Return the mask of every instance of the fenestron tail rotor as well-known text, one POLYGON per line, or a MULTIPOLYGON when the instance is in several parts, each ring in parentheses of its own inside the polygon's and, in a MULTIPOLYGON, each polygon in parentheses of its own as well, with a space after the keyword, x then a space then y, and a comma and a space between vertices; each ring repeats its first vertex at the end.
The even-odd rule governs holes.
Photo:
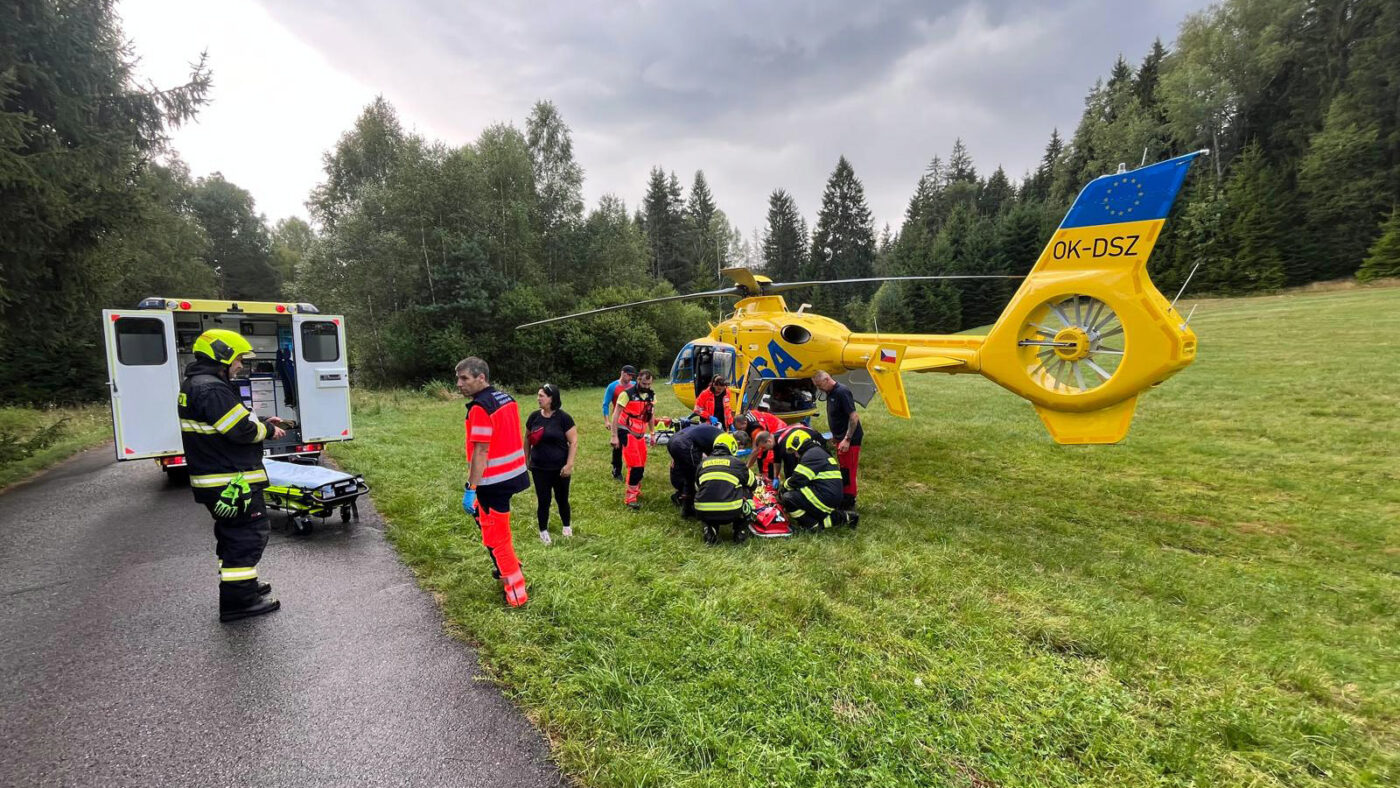
POLYGON ((1112 307, 1102 300, 1087 295, 1071 294, 1050 299, 1031 311, 1022 325, 1018 342, 1019 354, 1033 383, 1048 391, 1069 394, 1087 393, 1099 388, 1112 379, 1124 357, 1127 339, 1123 324, 1112 307))

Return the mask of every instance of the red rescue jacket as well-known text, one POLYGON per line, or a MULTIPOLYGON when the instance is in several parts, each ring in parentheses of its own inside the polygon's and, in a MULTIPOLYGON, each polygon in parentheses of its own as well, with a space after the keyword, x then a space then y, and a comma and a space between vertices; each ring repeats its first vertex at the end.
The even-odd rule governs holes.
POLYGON ((480 479, 479 486, 505 485, 500 490, 517 492, 528 487, 528 480, 521 428, 517 405, 514 398, 489 386, 480 392, 467 404, 465 450, 468 463, 472 461, 473 452, 477 444, 487 444, 487 462, 480 479))

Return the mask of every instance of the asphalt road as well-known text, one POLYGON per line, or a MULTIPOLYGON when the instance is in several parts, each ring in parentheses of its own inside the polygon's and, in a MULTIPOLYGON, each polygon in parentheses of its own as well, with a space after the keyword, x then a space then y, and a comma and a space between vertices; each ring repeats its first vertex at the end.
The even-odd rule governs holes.
POLYGON ((150 462, 115 463, 106 446, 79 456, 0 497, 0 785, 280 785, 551 786, 563 784, 540 733, 481 675, 474 651, 444 634, 440 612, 383 538, 381 521, 363 498, 359 525, 328 524, 306 540, 288 537, 274 513, 274 533, 259 570, 284 606, 268 616, 222 625, 217 618, 217 570, 210 519, 185 488, 169 486, 150 462))

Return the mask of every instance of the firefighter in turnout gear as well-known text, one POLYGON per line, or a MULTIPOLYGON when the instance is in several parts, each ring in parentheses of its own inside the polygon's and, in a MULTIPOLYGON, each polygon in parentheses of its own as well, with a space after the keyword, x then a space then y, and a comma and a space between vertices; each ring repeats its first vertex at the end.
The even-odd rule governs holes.
MULTIPOLYGON (((651 387, 653 376, 650 370, 642 369, 634 386, 618 395, 617 406, 614 410, 614 427, 626 428, 627 437, 623 450, 623 458, 626 469, 626 490, 623 502, 631 509, 640 509, 640 486, 644 474, 654 423, 655 394, 651 387)), ((618 430, 614 429, 612 439, 614 447, 619 444, 618 430)))
MULTIPOLYGON (((805 438, 825 447, 822 435, 805 424, 794 424, 783 428, 773 434, 773 444, 770 453, 758 460, 762 465, 761 473, 777 482, 792 475, 799 461, 799 454, 789 448, 793 435, 802 434, 805 438)), ((806 445, 804 440, 796 445, 806 445)))
POLYGON ((270 533, 262 492, 269 482, 262 463, 264 438, 282 438, 281 420, 271 416, 264 423, 251 413, 230 381, 241 375, 244 359, 252 356, 252 345, 237 332, 212 328, 199 336, 193 346, 194 361, 186 367, 178 401, 178 416, 191 487, 196 501, 206 506, 212 515, 220 570, 219 601, 221 621, 230 621, 271 612, 280 608, 280 602, 270 595, 271 585, 258 582, 257 567, 270 533))
POLYGON ((739 442, 733 434, 723 434, 714 439, 712 451, 709 457, 701 461, 697 472, 694 510, 703 524, 703 537, 706 544, 717 543, 719 526, 731 525, 734 542, 742 542, 748 536, 748 524, 753 511, 752 499, 759 480, 743 459, 737 456, 739 442))
POLYGON ((459 390, 469 399, 465 424, 465 448, 469 469, 468 480, 462 501, 463 509, 476 519, 481 531, 483 543, 494 565, 493 576, 501 580, 506 603, 512 607, 522 606, 529 600, 521 565, 514 550, 510 525, 510 502, 512 496, 529 488, 521 423, 516 402, 513 398, 490 385, 488 364, 480 358, 468 357, 456 365, 456 380, 459 390))
POLYGON ((794 524, 810 529, 819 529, 834 525, 847 524, 855 528, 859 519, 855 513, 837 509, 843 497, 842 473, 837 462, 807 431, 791 430, 783 442, 786 455, 798 458, 791 474, 783 483, 779 497, 780 505, 794 524))

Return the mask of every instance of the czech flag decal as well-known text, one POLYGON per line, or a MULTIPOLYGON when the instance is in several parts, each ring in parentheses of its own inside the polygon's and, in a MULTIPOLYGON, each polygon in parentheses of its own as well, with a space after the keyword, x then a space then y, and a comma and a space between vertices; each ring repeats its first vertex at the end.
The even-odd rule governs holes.
POLYGON ((895 363, 898 354, 893 350, 881 348, 880 351, 880 361, 884 363, 895 363))

